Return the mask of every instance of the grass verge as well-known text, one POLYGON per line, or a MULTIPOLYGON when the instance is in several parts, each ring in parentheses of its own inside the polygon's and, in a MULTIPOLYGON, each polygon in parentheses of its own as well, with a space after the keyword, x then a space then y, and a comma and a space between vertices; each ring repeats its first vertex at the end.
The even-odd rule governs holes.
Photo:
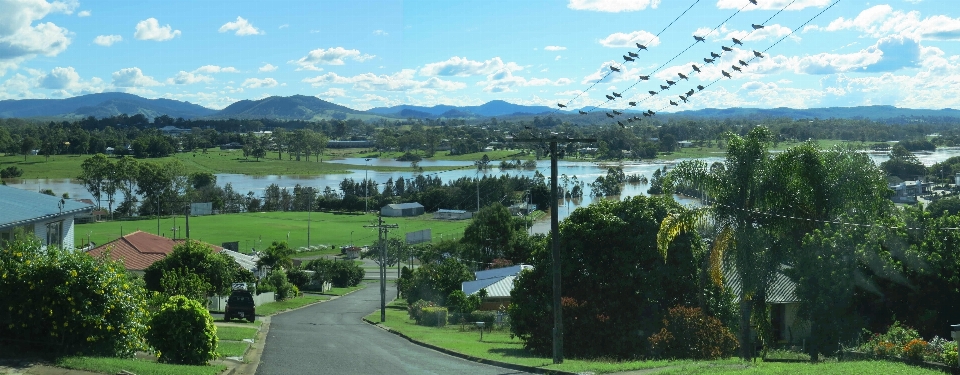
POLYGON ((365 283, 361 283, 360 285, 351 287, 339 288, 332 288, 322 294, 329 295, 341 296, 351 292, 365 288, 369 284, 365 283))
POLYGON ((222 365, 204 366, 194 366, 163 364, 145 360, 98 357, 84 357, 68 357, 59 359, 56 364, 60 367, 104 373, 114 374, 126 371, 141 375, 215 375, 224 371, 227 367, 222 365))
POLYGON ((321 296, 310 294, 306 294, 302 296, 281 301, 267 303, 256 307, 257 315, 266 316, 272 315, 284 311, 301 307, 310 304, 329 299, 329 296, 321 296))
POLYGON ((217 335, 220 340, 240 341, 244 339, 254 339, 258 330, 255 328, 235 327, 229 326, 217 326, 217 335))
POLYGON ((852 361, 850 362, 829 362, 813 364, 809 363, 785 363, 763 362, 725 366, 681 365, 665 369, 656 374, 693 374, 697 375, 730 374, 781 374, 837 375, 860 374, 910 374, 923 375, 944 374, 939 371, 925 369, 900 363, 880 361, 852 361))
POLYGON ((249 343, 243 342, 234 342, 229 341, 225 342, 219 342, 217 350, 221 357, 243 357, 246 351, 249 346, 249 343))

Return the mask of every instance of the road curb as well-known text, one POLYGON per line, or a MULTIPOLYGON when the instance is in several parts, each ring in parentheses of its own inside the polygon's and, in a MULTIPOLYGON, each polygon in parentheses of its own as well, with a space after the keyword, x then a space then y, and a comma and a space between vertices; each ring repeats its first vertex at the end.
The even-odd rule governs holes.
POLYGON ((543 369, 538 367, 527 366, 487 359, 477 357, 465 354, 416 340, 402 333, 391 328, 382 326, 378 323, 371 321, 363 317, 363 321, 376 327, 401 337, 417 345, 447 354, 456 357, 474 362, 501 367, 514 370, 543 374, 570 375, 581 375, 583 374, 556 370, 543 369))

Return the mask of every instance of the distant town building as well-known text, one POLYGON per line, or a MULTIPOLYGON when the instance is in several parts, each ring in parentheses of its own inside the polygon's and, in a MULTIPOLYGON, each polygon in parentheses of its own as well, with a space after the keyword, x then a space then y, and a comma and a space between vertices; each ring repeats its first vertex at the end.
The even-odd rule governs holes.
POLYGON ((381 209, 381 216, 398 217, 418 216, 424 214, 424 208, 421 204, 413 202, 415 203, 390 204, 385 206, 381 209))
POLYGON ((462 210, 458 210, 440 209, 434 213, 433 216, 434 219, 449 220, 461 220, 468 219, 472 218, 472 213, 468 211, 462 210))

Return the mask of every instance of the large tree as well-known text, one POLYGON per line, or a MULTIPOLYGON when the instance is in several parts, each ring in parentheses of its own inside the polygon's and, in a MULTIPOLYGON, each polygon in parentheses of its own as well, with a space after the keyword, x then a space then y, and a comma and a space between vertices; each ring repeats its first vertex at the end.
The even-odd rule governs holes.
POLYGON ((112 205, 112 195, 115 189, 111 179, 115 171, 115 167, 111 161, 103 154, 99 153, 81 162, 81 174, 77 177, 82 183, 88 192, 95 198, 97 207, 101 207, 101 198, 106 189, 112 205))
POLYGON ((189 240, 175 246, 171 254, 149 266, 145 271, 144 276, 145 285, 148 290, 164 292, 162 281, 165 275, 176 273, 198 275, 208 289, 204 291, 207 295, 215 294, 224 295, 229 294, 233 282, 248 282, 253 281, 252 273, 242 268, 230 257, 224 254, 215 254, 210 246, 193 240, 189 240))
POLYGON ((526 224, 522 219, 513 217, 508 209, 498 202, 480 209, 475 215, 473 219, 464 231, 462 242, 470 245, 475 250, 468 256, 469 260, 482 263, 491 263, 493 259, 504 258, 509 259, 515 263, 521 263, 525 261, 527 251, 518 248, 521 236, 525 237, 526 224))

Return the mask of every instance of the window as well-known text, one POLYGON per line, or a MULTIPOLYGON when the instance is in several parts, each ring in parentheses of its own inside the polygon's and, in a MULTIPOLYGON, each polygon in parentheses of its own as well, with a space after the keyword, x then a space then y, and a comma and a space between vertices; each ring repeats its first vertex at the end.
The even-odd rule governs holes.
POLYGON ((52 246, 56 246, 60 247, 64 244, 62 243, 63 235, 63 221, 59 221, 55 222, 49 223, 45 226, 47 227, 46 240, 46 244, 48 247, 52 246))

